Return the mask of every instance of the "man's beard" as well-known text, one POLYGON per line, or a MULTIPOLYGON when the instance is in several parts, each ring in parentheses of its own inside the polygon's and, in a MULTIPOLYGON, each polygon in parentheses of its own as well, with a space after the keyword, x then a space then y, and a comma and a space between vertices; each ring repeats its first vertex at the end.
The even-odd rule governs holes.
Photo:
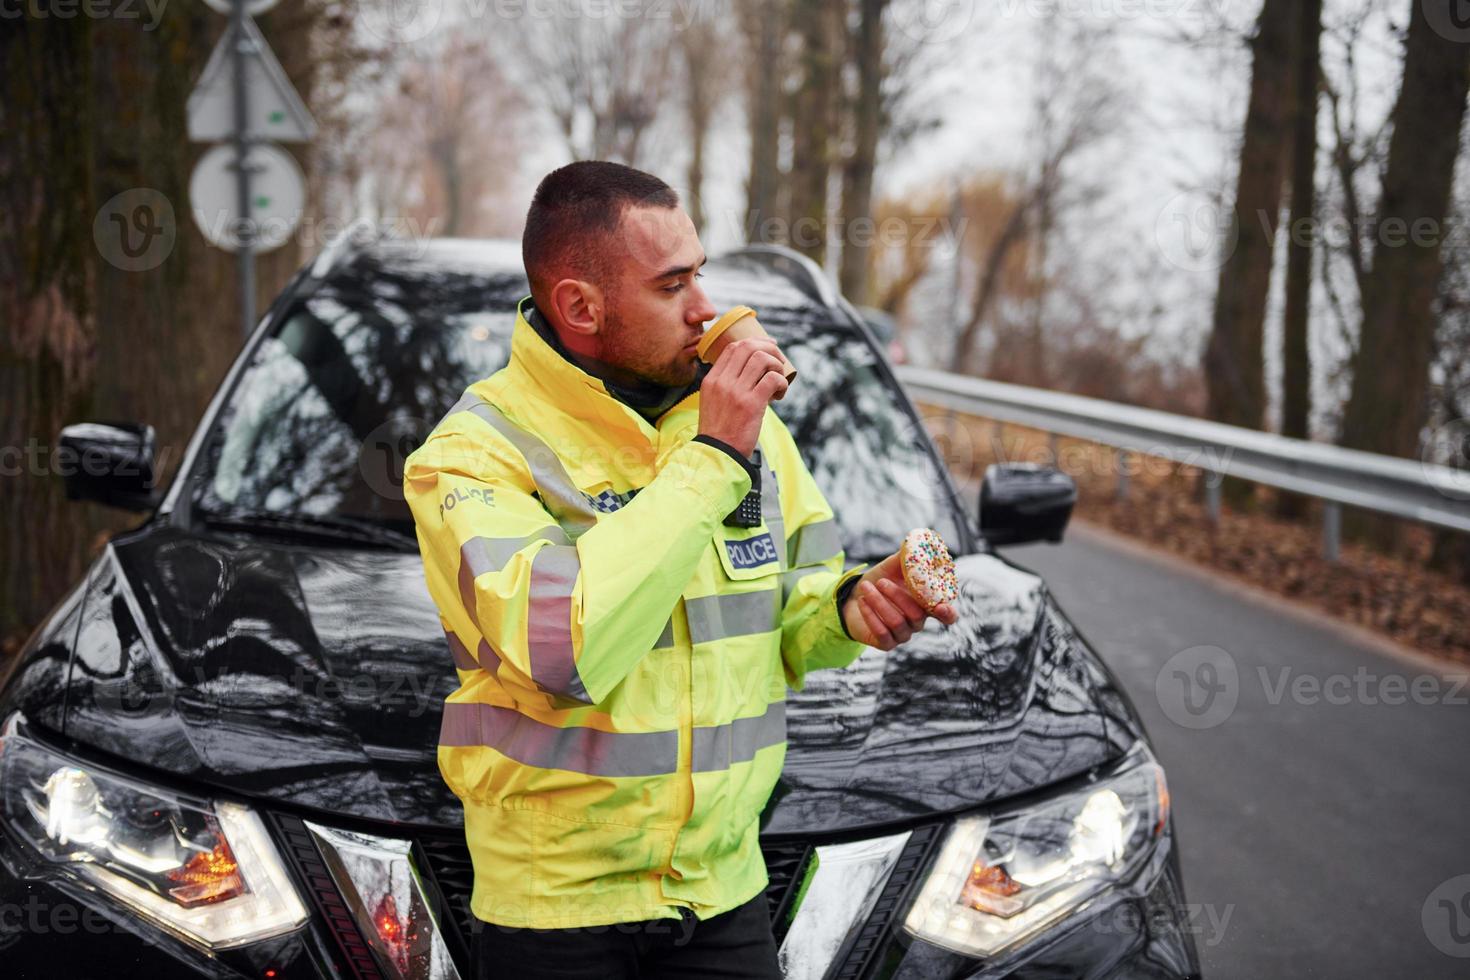
POLYGON ((629 345, 624 342, 628 335, 629 325, 609 307, 606 313, 601 333, 605 335, 600 352, 600 359, 627 375, 633 376, 640 385, 663 387, 681 387, 692 382, 697 373, 697 364, 684 369, 682 365, 663 364, 654 366, 633 366, 614 361, 615 352, 629 349, 629 345))

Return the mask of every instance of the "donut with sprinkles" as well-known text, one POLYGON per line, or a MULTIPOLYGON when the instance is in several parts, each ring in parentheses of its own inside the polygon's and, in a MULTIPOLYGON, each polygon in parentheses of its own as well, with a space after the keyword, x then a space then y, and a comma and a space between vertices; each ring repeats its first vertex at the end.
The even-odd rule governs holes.
POLYGON ((910 591, 924 606, 927 612, 931 612, 941 603, 952 602, 958 598, 959 591, 954 562, 941 537, 933 529, 923 528, 910 531, 900 548, 900 561, 905 581, 910 591))

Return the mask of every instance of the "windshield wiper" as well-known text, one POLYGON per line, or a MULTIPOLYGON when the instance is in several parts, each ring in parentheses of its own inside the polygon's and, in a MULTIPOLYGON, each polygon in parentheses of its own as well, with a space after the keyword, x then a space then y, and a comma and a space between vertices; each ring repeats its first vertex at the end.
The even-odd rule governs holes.
POLYGON ((418 550, 417 538, 373 521, 339 515, 310 515, 248 510, 200 511, 206 526, 228 530, 259 530, 301 537, 310 537, 374 545, 401 550, 418 550))

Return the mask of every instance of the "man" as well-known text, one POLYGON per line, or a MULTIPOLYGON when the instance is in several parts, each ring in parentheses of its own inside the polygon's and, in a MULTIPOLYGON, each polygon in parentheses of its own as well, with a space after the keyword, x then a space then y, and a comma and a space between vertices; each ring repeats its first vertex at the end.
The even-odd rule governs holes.
MULTIPOLYGON (((905 588, 896 554, 872 569, 846 572, 834 517, 770 402, 787 390, 770 340, 733 342, 710 369, 693 350, 714 310, 696 280, 706 256, 674 192, 656 177, 610 162, 579 162, 554 171, 541 182, 527 216, 522 251, 532 295, 520 303, 508 367, 471 387, 405 465, 405 491, 416 520, 428 587, 440 611, 462 684, 446 703, 439 748, 440 773, 462 801, 475 878, 471 909, 485 924, 475 947, 481 977, 780 977, 764 894, 767 878, 757 841, 758 819, 780 772, 785 750, 784 693, 816 668, 846 665, 868 645, 889 651, 923 626, 927 615, 905 588)), ((941 605, 934 616, 953 624, 954 610, 941 605)))

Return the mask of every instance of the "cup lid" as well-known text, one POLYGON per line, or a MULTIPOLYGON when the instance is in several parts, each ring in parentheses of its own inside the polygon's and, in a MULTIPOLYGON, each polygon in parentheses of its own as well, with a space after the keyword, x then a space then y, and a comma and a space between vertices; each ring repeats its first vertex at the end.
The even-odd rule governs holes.
POLYGON ((755 316, 755 311, 750 307, 737 305, 728 310, 713 322, 707 329, 696 348, 696 353, 702 360, 716 339, 732 325, 747 316, 755 316))

